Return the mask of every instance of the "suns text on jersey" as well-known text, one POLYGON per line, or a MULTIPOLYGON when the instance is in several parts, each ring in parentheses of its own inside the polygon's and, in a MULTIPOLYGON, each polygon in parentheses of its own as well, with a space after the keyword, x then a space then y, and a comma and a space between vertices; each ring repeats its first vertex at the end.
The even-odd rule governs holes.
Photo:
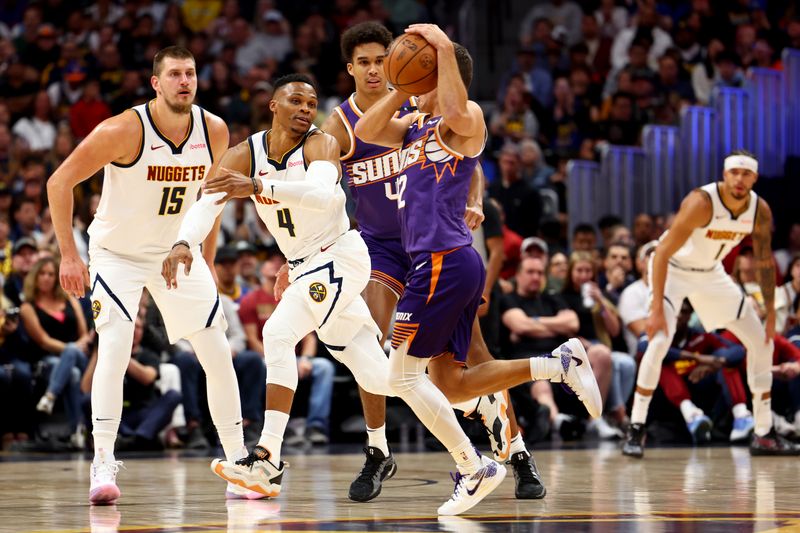
POLYGON ((392 151, 372 158, 354 162, 348 165, 349 174, 352 176, 352 183, 355 185, 362 185, 370 182, 374 182, 393 177, 399 173, 401 168, 400 161, 400 153, 397 149, 392 151))
POLYGON ((203 181, 206 171, 206 165, 200 165, 194 166, 148 165, 147 181, 166 182, 182 182, 203 181))

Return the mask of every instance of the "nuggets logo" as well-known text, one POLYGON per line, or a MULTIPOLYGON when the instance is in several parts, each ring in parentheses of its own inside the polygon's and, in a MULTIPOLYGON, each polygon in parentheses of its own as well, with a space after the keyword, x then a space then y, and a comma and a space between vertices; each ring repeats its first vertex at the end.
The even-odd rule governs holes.
POLYGON ((719 230, 715 230, 709 229, 706 233, 705 238, 712 240, 727 240, 731 241, 740 240, 747 236, 749 233, 731 231, 719 230))
POLYGON ((318 303, 320 303, 324 301, 327 295, 327 291, 326 287, 322 284, 318 282, 313 282, 309 287, 309 294, 312 300, 318 303))
POLYGON ((97 319, 101 311, 102 307, 101 302, 95 299, 92 303, 92 307, 93 319, 97 319))

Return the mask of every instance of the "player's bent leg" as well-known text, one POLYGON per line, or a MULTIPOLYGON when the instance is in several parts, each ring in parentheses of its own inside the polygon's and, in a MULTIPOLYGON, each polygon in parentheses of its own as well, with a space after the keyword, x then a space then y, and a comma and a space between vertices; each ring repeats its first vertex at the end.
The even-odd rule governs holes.
POLYGON ((774 344, 772 340, 766 341, 766 333, 752 306, 745 303, 745 309, 740 318, 728 324, 727 328, 739 338, 747 350, 747 381, 753 397, 752 403, 755 426, 750 448, 751 455, 800 455, 800 447, 777 434, 772 424, 771 398, 772 378, 772 367, 774 344))
POLYGON ((446 397, 432 382, 425 372, 428 362, 428 358, 419 358, 407 354, 409 341, 404 341, 390 352, 390 383, 392 388, 411 408, 420 420, 449 451, 457 463, 459 472, 454 478, 455 488, 452 497, 439 508, 439 514, 448 515, 460 514, 471 508, 483 499, 501 483, 507 471, 504 466, 486 457, 480 457, 459 425, 446 397))
POLYGON ((372 328, 364 324, 351 339, 333 339, 327 334, 320 334, 320 339, 330 351, 333 357, 345 365, 352 373, 361 388, 370 393, 382 396, 394 396, 393 390, 389 386, 389 367, 387 358, 379 344, 372 328), (333 344, 338 341, 344 344, 333 344))
POLYGON ((122 410, 122 384, 130 357, 134 332, 134 323, 115 312, 110 312, 108 317, 98 328, 98 358, 92 382, 91 402, 95 455, 90 474, 90 503, 94 505, 106 505, 115 503, 121 494, 116 484, 116 477, 121 463, 114 459, 114 446, 120 422, 122 410))

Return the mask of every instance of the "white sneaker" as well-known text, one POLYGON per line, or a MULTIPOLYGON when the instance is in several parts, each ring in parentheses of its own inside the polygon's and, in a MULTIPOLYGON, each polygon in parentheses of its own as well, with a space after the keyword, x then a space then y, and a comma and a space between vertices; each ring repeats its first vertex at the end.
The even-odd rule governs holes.
POLYGON ((50 415, 52 414, 54 407, 55 400, 48 395, 44 394, 40 399, 36 406, 36 410, 44 413, 50 415))
POLYGON ((729 442, 741 442, 749 440, 750 436, 754 429, 754 417, 750 414, 747 416, 734 418, 731 432, 729 438, 729 442))
POLYGON ((116 503, 117 499, 122 495, 116 483, 116 476, 123 463, 120 461, 113 461, 111 462, 93 462, 91 466, 90 477, 90 491, 89 500, 91 505, 110 505, 116 503))
POLYGON ((489 439, 494 457, 500 461, 504 461, 509 458, 511 436, 510 421, 507 412, 509 404, 509 400, 507 391, 500 392, 481 397, 478 403, 476 411, 489 435, 489 439))
POLYGON ((465 512, 473 507, 500 485, 507 473, 505 466, 485 456, 481 456, 483 467, 472 475, 463 475, 458 472, 451 476, 455 482, 454 492, 450 499, 438 508, 438 515, 457 515, 465 512))
POLYGON ((785 417, 774 412, 772 412, 773 418, 773 426, 778 435, 785 437, 790 437, 790 438, 795 436, 795 425, 787 421, 785 417))
POLYGON ((605 418, 601 416, 590 421, 587 428, 596 432, 598 436, 601 440, 607 440, 622 439, 624 436, 623 432, 618 428, 611 426, 605 418))
POLYGON ((227 500, 257 500, 266 498, 266 495, 241 487, 228 481, 225 495, 227 500))
POLYGON ((282 476, 286 467, 282 460, 277 467, 269 461, 270 452, 261 446, 256 446, 248 456, 233 463, 226 460, 216 459, 211 462, 211 469, 215 474, 229 482, 249 490, 257 492, 267 497, 277 497, 280 493, 282 476))
POLYGON ((570 388, 583 403, 591 417, 596 418, 601 416, 603 407, 601 395, 586 352, 581 341, 575 338, 571 338, 552 352, 553 357, 560 358, 564 371, 561 375, 551 379, 552 382, 561 382, 570 388))

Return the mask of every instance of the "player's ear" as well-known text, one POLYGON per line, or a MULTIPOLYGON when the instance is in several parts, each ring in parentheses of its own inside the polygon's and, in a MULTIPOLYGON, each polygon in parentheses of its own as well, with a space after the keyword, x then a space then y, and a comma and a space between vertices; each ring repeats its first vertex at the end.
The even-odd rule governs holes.
POLYGON ((154 75, 150 78, 151 83, 151 87, 155 90, 154 91, 158 92, 159 82, 158 77, 154 75))
POLYGON ((274 114, 276 110, 277 106, 277 102, 275 99, 271 99, 269 102, 268 106, 271 112, 274 114))
POLYGON ((346 68, 349 75, 353 76, 353 65, 350 61, 346 64, 346 68))

